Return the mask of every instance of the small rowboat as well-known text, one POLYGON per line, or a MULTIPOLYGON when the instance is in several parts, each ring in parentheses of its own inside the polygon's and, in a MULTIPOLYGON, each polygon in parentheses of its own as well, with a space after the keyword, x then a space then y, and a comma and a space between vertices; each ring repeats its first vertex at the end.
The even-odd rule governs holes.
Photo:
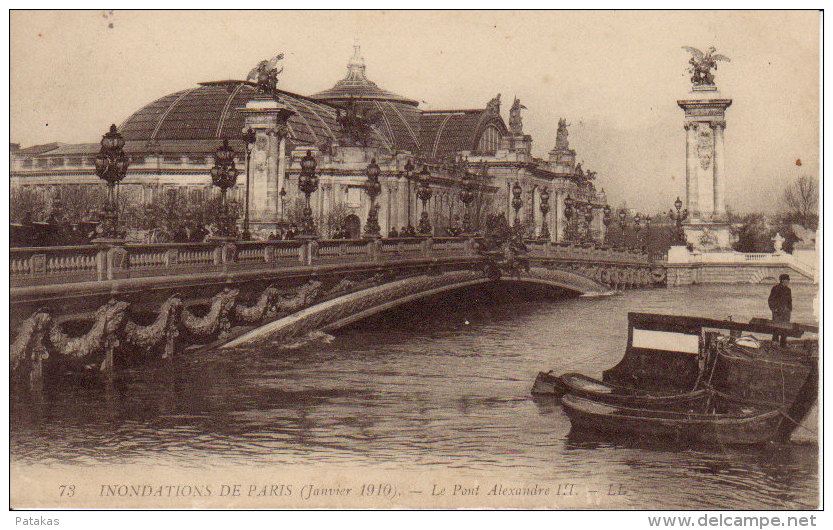
POLYGON ((564 409, 570 420, 574 430, 594 431, 606 434, 619 434, 642 438, 670 438, 676 440, 714 444, 753 445, 783 438, 781 426, 786 419, 780 411, 745 408, 729 413, 697 413, 625 407, 603 403, 568 394, 560 399, 564 409))
POLYGON ((670 410, 691 410, 706 403, 709 397, 709 392, 705 388, 684 393, 654 392, 647 392, 606 383, 579 373, 567 373, 558 377, 545 373, 540 373, 532 392, 546 390, 553 389, 547 393, 560 396, 568 393, 577 396, 607 404, 641 408, 666 408, 670 410))
POLYGON ((560 377, 553 374, 553 371, 545 372, 539 372, 533 385, 531 392, 534 395, 553 395, 560 397, 568 392, 568 390, 564 385, 560 377))

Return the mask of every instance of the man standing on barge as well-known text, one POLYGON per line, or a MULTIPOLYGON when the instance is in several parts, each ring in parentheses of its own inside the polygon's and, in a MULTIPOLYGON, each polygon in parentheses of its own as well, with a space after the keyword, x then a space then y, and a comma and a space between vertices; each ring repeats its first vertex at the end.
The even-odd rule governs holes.
MULTIPOLYGON (((790 279, 788 274, 781 274, 779 278, 779 283, 772 288, 768 301, 769 306, 772 312, 772 319, 774 324, 779 325, 789 325, 792 307, 792 301, 791 290, 789 286, 790 279)), ((782 333, 775 333, 773 336, 773 342, 780 338, 780 344, 782 347, 786 346, 787 335, 782 333)))

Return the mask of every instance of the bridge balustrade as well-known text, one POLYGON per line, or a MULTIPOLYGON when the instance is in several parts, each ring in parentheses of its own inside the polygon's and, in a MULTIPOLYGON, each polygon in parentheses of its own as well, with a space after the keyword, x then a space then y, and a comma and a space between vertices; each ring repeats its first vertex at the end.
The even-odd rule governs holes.
POLYGON ((420 238, 392 238, 382 240, 380 247, 380 259, 383 261, 387 259, 416 259, 425 256, 425 247, 424 240, 420 238))
MULTIPOLYGON (((12 287, 160 276, 194 273, 206 273, 263 268, 268 269, 341 263, 386 262, 421 259, 450 258, 471 258, 476 256, 474 239, 444 237, 440 238, 404 238, 349 240, 223 241, 196 243, 132 244, 104 244, 66 247, 31 247, 10 249, 10 281, 12 287)), ((580 261, 646 265, 651 263, 651 257, 639 251, 530 240, 527 244, 530 258, 558 261, 580 261)))

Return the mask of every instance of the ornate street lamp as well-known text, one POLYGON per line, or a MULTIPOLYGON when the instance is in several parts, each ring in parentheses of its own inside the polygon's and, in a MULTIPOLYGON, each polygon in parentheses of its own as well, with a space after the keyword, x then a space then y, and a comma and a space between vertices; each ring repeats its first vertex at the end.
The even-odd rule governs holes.
POLYGON ((605 227, 605 240, 609 240, 608 234, 610 225, 612 221, 612 210, 608 203, 603 207, 603 224, 605 227))
POLYGON ((227 138, 223 138, 223 145, 217 149, 214 156, 215 164, 211 169, 212 183, 221 189, 221 211, 219 217, 220 236, 225 237, 231 237, 233 229, 234 217, 229 211, 227 201, 227 190, 235 185, 238 173, 234 165, 234 151, 230 148, 227 138))
POLYGON ((305 195, 305 206, 302 213, 302 219, 301 236, 308 238, 316 238, 317 234, 312 214, 312 209, 310 203, 310 195, 318 189, 318 178, 315 173, 317 162, 308 149, 305 156, 301 160, 301 170, 299 178, 299 188, 305 195))
POLYGON ((589 202, 585 204, 584 217, 586 225, 585 234, 585 241, 590 242, 593 240, 592 235, 591 224, 594 216, 593 211, 593 205, 589 202))
POLYGON ((417 192, 417 196, 422 202, 422 210, 418 227, 419 234, 430 235, 432 231, 431 224, 429 218, 429 214, 427 210, 427 202, 431 198, 433 193, 430 184, 430 174, 426 165, 423 168, 419 175, 420 186, 417 192))
POLYGON ((646 223, 646 233, 645 240, 646 238, 645 248, 647 252, 650 252, 650 225, 652 220, 652 216, 651 215, 647 215, 645 219, 646 223))
POLYGON ((540 210, 542 214, 542 223, 541 227, 540 238, 548 241, 550 238, 550 233, 548 228, 547 219, 547 215, 550 209, 549 202, 550 195, 548 190, 545 186, 541 191, 540 198, 541 202, 540 206, 540 210))
POLYGON ((641 229, 641 223, 642 219, 640 214, 638 212, 633 218, 635 234, 635 247, 638 248, 639 246, 639 233, 641 229))
POLYGON ((380 229, 378 221, 378 214, 376 209, 375 200, 381 191, 381 185, 379 181, 380 169, 374 157, 366 169, 367 177, 364 188, 370 199, 370 204, 365 231, 367 237, 375 238, 379 237, 380 229))
POLYGON ((467 170, 465 171, 461 180, 461 186, 460 199, 464 205, 464 213, 462 231, 463 229, 463 234, 470 234, 472 229, 469 207, 474 198, 473 184, 472 179, 467 170))
POLYGON ((672 210, 669 211, 669 217, 675 221, 676 230, 675 231, 675 243, 685 244, 684 232, 682 228, 682 224, 688 217, 688 209, 681 210, 683 204, 679 196, 674 203, 676 209, 676 213, 672 210))
POLYGON ((512 188, 513 199, 512 200, 512 206, 515 211, 514 224, 516 227, 520 225, 519 216, 519 211, 522 205, 522 201, 521 196, 522 192, 522 188, 519 182, 516 180, 512 188))
POLYGON ((256 133, 250 128, 241 136, 246 145, 246 187, 245 206, 243 228, 242 236, 244 240, 249 240, 251 237, 249 226, 250 198, 250 158, 256 139, 256 133))
POLYGON ((116 126, 112 124, 108 132, 102 136, 101 148, 95 159, 95 170, 98 177, 106 181, 108 192, 108 199, 103 212, 104 238, 118 238, 118 214, 115 193, 115 187, 125 176, 129 161, 123 150, 126 141, 119 133, 116 126))
MULTIPOLYGON (((411 201, 411 181, 415 167, 410 158, 406 163, 404 167, 404 175, 406 179, 407 191, 407 229, 410 233, 412 228, 411 201)), ((404 234, 401 236, 404 237, 404 234)))
POLYGON ((574 212, 573 207, 575 201, 568 195, 564 200, 565 210, 564 214, 567 221, 566 234, 566 238, 569 242, 573 239, 572 230, 572 224, 571 220, 573 216, 574 212))
POLYGON ((621 245, 624 249, 626 247, 625 230, 627 226, 627 214, 624 209, 620 209, 618 214, 619 216, 619 221, 618 223, 620 227, 621 233, 621 245))
POLYGON ((284 187, 281 187, 279 194, 281 204, 280 221, 281 225, 286 223, 285 216, 285 198, 287 193, 284 187))

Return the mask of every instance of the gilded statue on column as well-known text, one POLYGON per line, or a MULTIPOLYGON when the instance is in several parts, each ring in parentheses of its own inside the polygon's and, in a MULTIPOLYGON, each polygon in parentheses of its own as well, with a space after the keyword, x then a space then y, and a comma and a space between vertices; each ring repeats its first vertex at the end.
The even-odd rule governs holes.
POLYGON ((691 81, 694 86, 714 86, 714 77, 710 70, 717 70, 717 61, 731 62, 727 56, 715 53, 716 47, 709 47, 705 53, 697 48, 686 46, 681 48, 687 51, 692 55, 689 61, 689 73, 692 74, 691 81))

